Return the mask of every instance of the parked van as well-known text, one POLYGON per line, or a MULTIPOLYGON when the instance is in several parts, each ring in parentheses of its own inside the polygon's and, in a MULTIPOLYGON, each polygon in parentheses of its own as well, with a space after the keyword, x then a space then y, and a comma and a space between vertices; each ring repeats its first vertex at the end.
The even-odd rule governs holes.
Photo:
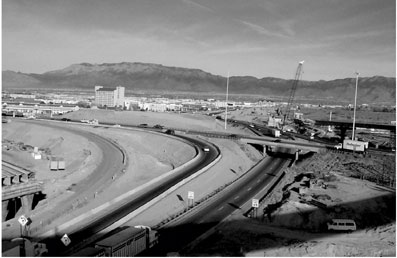
POLYGON ((354 220, 348 219, 332 219, 331 223, 327 223, 328 230, 347 231, 355 231, 356 229, 356 224, 354 220))

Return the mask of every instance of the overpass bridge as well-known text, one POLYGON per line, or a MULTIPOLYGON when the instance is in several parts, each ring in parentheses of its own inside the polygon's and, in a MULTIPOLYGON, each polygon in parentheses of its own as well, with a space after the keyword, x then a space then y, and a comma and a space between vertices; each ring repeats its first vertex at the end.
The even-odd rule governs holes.
MULTIPOLYGON (((388 130, 395 133, 396 131, 396 125, 388 124, 386 124, 364 123, 356 122, 354 127, 373 129, 377 129, 388 130)), ((330 121, 321 120, 316 120, 314 125, 321 126, 327 126, 329 125, 338 127, 342 127, 350 129, 353 127, 353 123, 351 122, 330 121)))
MULTIPOLYGON (((390 141, 392 148, 395 148, 396 140, 396 125, 390 124, 384 124, 366 123, 358 122, 360 123, 355 122, 355 128, 379 129, 389 131, 390 139, 390 141)), ((346 135, 346 131, 352 129, 353 127, 353 123, 351 122, 328 121, 321 120, 316 120, 314 125, 321 126, 333 126, 337 128, 341 131, 340 135, 342 139, 344 139, 346 135)))
POLYGON ((264 145, 264 153, 276 147, 286 148, 291 149, 295 149, 295 159, 297 160, 299 156, 299 152, 304 150, 305 151, 315 152, 319 153, 325 150, 328 146, 323 144, 315 143, 310 143, 298 142, 293 140, 281 139, 277 139, 269 137, 261 136, 263 137, 241 137, 239 141, 250 144, 264 145))
POLYGON ((35 172, 22 168, 16 165, 10 163, 3 160, 2 163, 2 221, 5 221, 14 217, 21 212, 28 213, 33 207, 33 200, 36 194, 42 193, 43 189, 43 184, 40 182, 34 179, 35 175, 35 172))

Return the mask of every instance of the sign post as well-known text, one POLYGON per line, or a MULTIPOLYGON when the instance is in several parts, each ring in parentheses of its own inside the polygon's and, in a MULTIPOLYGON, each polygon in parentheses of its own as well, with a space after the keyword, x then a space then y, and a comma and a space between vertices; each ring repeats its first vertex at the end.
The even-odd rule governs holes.
POLYGON ((65 246, 68 246, 71 242, 71 241, 67 234, 64 234, 62 238, 61 239, 61 240, 65 246))
POLYGON ((257 209, 259 206, 259 200, 257 199, 252 199, 252 206, 254 210, 254 218, 258 217, 257 216, 257 209))
POLYGON ((192 202, 192 206, 194 206, 194 192, 192 191, 188 191, 188 207, 190 207, 190 202, 192 202), (190 201, 191 200, 193 201, 190 201))
POLYGON ((23 233, 25 228, 25 226, 28 222, 28 218, 27 218, 23 215, 21 215, 18 220, 18 221, 20 224, 21 233, 21 237, 23 237, 23 233))

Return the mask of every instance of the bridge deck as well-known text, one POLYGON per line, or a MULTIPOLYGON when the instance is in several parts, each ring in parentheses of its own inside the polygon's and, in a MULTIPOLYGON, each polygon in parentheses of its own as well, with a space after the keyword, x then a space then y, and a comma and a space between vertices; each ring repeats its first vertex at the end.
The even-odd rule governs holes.
POLYGON ((3 186, 2 189, 2 201, 26 195, 37 193, 43 191, 43 183, 36 181, 30 181, 32 182, 16 184, 9 186, 3 186))
MULTIPOLYGON (((382 129, 396 132, 396 125, 386 124, 363 123, 357 123, 356 121, 355 126, 356 127, 365 128, 382 129)), ((329 125, 334 126, 340 126, 345 127, 352 128, 353 124, 352 122, 329 121, 322 120, 316 120, 315 123, 316 125, 321 126, 329 125)))
POLYGON ((326 148, 326 146, 325 145, 321 145, 317 143, 306 143, 298 142, 287 140, 284 139, 279 142, 275 142, 274 139, 270 140, 255 137, 243 137, 242 136, 241 141, 247 143, 259 144, 269 146, 291 148, 302 150, 306 150, 316 152, 320 152, 321 150, 326 148))
POLYGON ((31 171, 28 170, 18 166, 10 163, 3 160, 2 163, 2 170, 7 169, 7 171, 16 175, 26 174, 27 175, 30 177, 30 176, 34 175, 35 172, 31 171))

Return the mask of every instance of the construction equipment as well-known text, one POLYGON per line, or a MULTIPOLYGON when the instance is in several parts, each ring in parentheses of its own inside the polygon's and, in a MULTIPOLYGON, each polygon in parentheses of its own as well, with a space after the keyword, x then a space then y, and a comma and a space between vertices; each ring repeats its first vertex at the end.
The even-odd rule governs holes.
POLYGON ((289 97, 288 102, 286 109, 284 113, 284 117, 283 124, 284 126, 286 124, 286 120, 288 119, 291 108, 294 98, 296 89, 301 76, 302 68, 304 61, 300 61, 298 66, 292 86, 289 97))

